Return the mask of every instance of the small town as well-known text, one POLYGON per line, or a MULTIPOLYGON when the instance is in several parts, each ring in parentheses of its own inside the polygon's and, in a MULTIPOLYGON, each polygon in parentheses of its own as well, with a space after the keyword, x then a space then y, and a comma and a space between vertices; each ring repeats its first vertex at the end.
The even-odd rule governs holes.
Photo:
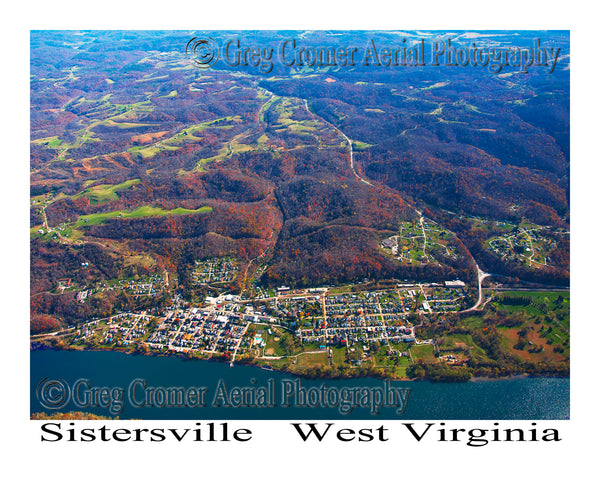
MULTIPOLYGON (((423 314, 457 311, 465 307, 466 289, 464 282, 455 280, 439 284, 398 284, 394 287, 370 291, 354 291, 353 286, 294 289, 284 286, 260 298, 250 299, 227 293, 215 297, 207 296, 202 306, 192 307, 176 294, 173 304, 160 310, 122 313, 69 328, 59 334, 67 348, 113 349, 145 353, 184 355, 194 358, 216 358, 228 362, 233 366, 236 361, 253 359, 268 369, 291 357, 293 364, 328 361, 332 366, 335 362, 358 366, 381 349, 387 357, 393 357, 401 363, 411 363, 409 345, 425 345, 433 343, 431 339, 419 339, 415 334, 415 325, 423 314)), ((457 357, 450 355, 443 360, 454 364, 457 357)))

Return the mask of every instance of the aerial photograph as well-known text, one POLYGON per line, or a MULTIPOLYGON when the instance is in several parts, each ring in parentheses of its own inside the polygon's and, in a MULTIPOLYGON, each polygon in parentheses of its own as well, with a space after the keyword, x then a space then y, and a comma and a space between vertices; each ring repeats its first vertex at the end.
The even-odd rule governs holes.
POLYGON ((37 30, 30 31, 30 242, 30 419, 460 419, 553 420, 570 419, 570 35, 568 31, 218 30, 203 31, 37 30))

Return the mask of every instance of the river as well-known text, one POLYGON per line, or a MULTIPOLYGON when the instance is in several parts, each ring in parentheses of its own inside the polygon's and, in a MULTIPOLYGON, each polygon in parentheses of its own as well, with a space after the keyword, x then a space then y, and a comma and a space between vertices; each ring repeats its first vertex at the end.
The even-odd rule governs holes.
POLYGON ((569 379, 522 377, 495 380, 479 379, 460 384, 421 382, 389 382, 390 386, 408 393, 407 397, 390 394, 383 380, 368 378, 344 380, 299 379, 280 372, 240 365, 230 368, 228 364, 168 357, 129 355, 118 352, 37 350, 31 352, 30 387, 30 412, 56 412, 81 411, 124 419, 179 419, 183 420, 238 419, 305 419, 434 420, 507 419, 524 420, 569 419, 569 379), (370 391, 382 392, 390 406, 374 407, 368 403, 360 403, 357 397, 342 397, 359 387, 366 387, 370 391), (249 407, 232 396, 234 387, 246 387, 245 401, 254 405, 249 407), (177 387, 185 393, 168 403, 165 395, 167 387, 177 387), (349 408, 342 408, 342 398, 346 398, 349 408))

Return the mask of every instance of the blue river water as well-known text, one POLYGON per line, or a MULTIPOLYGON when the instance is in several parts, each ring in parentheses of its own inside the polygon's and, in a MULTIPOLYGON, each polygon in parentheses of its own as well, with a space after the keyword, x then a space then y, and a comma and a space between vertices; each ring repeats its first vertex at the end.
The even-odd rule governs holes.
POLYGON ((569 418, 570 383, 568 378, 517 377, 506 379, 476 379, 467 383, 391 382, 370 378, 336 380, 324 379, 309 380, 255 367, 206 361, 189 360, 173 357, 131 355, 115 352, 38 350, 30 353, 30 413, 82 411, 122 419, 155 419, 208 420, 218 419, 271 420, 293 419, 442 420, 536 420, 569 418))

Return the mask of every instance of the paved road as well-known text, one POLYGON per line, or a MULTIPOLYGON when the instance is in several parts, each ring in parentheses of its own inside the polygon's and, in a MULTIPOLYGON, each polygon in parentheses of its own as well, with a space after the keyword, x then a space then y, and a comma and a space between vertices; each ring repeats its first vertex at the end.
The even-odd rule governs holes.
POLYGON ((478 275, 478 299, 476 303, 470 308, 462 311, 467 312, 477 310, 482 303, 483 299, 482 284, 485 278, 490 276, 491 274, 485 272, 481 270, 479 266, 476 264, 477 271, 478 275))

